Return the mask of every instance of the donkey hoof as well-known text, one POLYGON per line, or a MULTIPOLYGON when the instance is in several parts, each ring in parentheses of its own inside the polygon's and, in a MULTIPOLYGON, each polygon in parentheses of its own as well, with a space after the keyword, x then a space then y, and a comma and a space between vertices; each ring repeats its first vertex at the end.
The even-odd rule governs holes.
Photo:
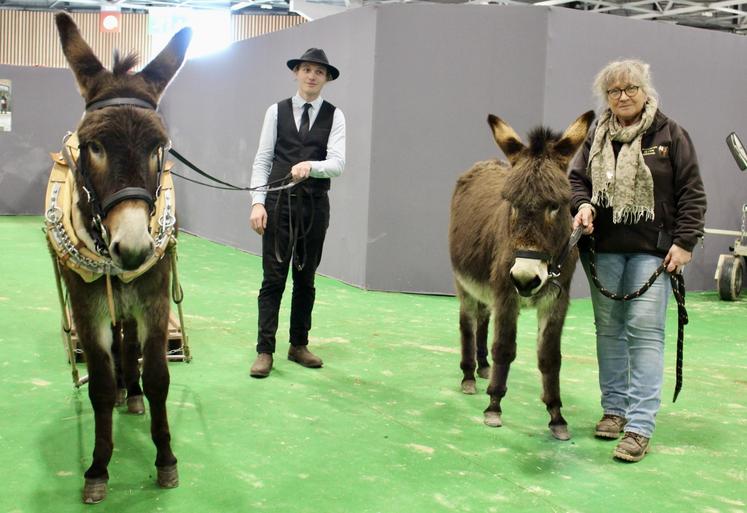
POLYGON ((484 413, 484 422, 487 426, 492 427, 502 427, 502 422, 500 414, 501 413, 489 411, 484 413))
POLYGON ((140 415, 144 414, 145 410, 144 406, 143 397, 142 395, 135 395, 127 398, 127 406, 128 412, 133 414, 140 415))
POLYGON ((116 395, 115 398, 115 407, 117 407, 121 406, 125 403, 126 397, 127 392, 126 389, 117 389, 116 395))
POLYGON ((476 393, 476 384, 475 380, 465 380, 461 382, 462 393, 472 395, 476 393))
POLYGON ((157 482, 160 487, 165 488, 174 488, 178 487, 179 483, 177 464, 161 467, 157 467, 157 482))
POLYGON ((558 440, 565 441, 570 440, 571 436, 568 430, 567 425, 549 425, 553 437, 558 440))
POLYGON ((82 498, 84 503, 89 504, 95 504, 104 500, 107 494, 107 479, 90 479, 86 478, 82 498))
POLYGON ((477 373, 480 378, 487 379, 490 377, 490 368, 491 367, 488 366, 484 367, 478 367, 477 372, 477 373))

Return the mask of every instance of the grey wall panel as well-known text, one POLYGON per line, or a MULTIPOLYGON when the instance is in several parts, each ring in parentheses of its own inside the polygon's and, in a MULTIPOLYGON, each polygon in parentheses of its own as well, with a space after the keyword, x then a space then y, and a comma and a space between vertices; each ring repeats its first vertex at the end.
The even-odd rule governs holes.
POLYGON ((32 68, 0 65, 0 78, 11 80, 13 104, 11 132, 0 132, 0 214, 42 214, 44 196, 51 166, 49 151, 59 151, 64 134, 75 129, 84 107, 71 72, 64 69, 32 68))
MULTIPOLYGON (((747 67, 733 64, 747 53, 747 39, 741 36, 591 13, 580 13, 562 9, 550 9, 546 89, 545 94, 545 118, 549 125, 561 128, 582 111, 598 107, 590 89, 597 72, 610 61, 622 58, 637 58, 650 63, 655 88, 660 93, 660 109, 689 132, 695 145, 708 198, 707 227, 739 230, 741 205, 747 201, 747 174, 739 172, 724 142, 729 132, 736 131, 747 139, 747 119, 745 115, 744 93, 747 89, 747 67)), ((693 261, 686 271, 687 286, 692 290, 713 290, 713 278, 719 253, 729 253, 728 246, 734 241, 728 237, 710 235, 694 250, 693 261)), ((579 265, 572 293, 585 296, 588 289, 579 265)))
MULTIPOLYGON (((270 104, 293 95, 297 89, 293 76, 286 66, 286 61, 299 56, 310 46, 324 48, 331 62, 342 71, 340 78, 325 87, 323 96, 344 111, 347 124, 347 164, 343 176, 333 180, 330 197, 332 216, 320 272, 357 285, 363 285, 368 199, 371 128, 371 101, 374 79, 373 50, 376 11, 369 9, 358 9, 341 16, 333 16, 286 30, 234 44, 227 52, 218 56, 188 62, 168 91, 163 106, 170 125, 174 147, 201 167, 230 182, 248 185, 253 161, 265 112, 270 104)), ((261 238, 248 228, 251 199, 248 193, 217 191, 185 183, 177 178, 180 222, 185 229, 207 238, 257 253, 261 251, 261 238)))
POLYGON ((545 54, 546 10, 521 7, 495 9, 490 6, 414 5, 400 4, 381 7, 377 27, 376 70, 374 97, 374 129, 366 286, 373 289, 445 293, 454 291, 446 243, 450 197, 457 178, 476 161, 502 157, 486 121, 488 112, 498 114, 522 134, 541 121, 545 54))

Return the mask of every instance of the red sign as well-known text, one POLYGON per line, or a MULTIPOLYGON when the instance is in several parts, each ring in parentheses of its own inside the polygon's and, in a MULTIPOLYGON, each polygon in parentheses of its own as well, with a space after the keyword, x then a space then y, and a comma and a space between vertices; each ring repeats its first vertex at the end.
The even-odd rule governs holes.
POLYGON ((121 24, 121 12, 118 10, 105 10, 102 8, 99 19, 99 28, 100 32, 110 32, 119 33, 121 24))

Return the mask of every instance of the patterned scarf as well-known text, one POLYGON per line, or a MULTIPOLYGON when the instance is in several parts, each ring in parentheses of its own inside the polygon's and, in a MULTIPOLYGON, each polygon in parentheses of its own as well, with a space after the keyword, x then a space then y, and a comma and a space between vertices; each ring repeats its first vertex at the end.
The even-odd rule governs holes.
POLYGON ((636 223, 642 220, 654 220, 654 195, 651 171, 645 163, 642 153, 642 136, 651 125, 658 107, 657 98, 649 97, 644 107, 641 119, 637 124, 625 127, 621 125, 609 108, 603 113, 596 129, 590 152, 588 168, 592 181, 592 204, 612 207, 613 223, 636 223), (616 160, 611 141, 619 141, 623 143, 616 160))

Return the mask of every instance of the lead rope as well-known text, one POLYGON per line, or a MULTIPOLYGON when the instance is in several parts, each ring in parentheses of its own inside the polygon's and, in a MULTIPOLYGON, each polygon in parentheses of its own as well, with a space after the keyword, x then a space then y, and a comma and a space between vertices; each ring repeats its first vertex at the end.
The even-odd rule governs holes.
POLYGON ((274 230, 274 250, 276 262, 281 263, 293 258, 293 264, 298 272, 305 268, 307 249, 306 239, 312 229, 315 218, 315 209, 313 192, 306 191, 302 186, 296 189, 295 202, 289 190, 285 192, 288 205, 288 229, 289 237, 287 249, 282 255, 280 248, 280 202, 284 200, 282 191, 274 205, 273 216, 275 220, 274 230), (310 218, 307 226, 304 220, 304 211, 303 194, 308 194, 310 205, 310 218), (297 248, 299 239, 302 245, 302 255, 299 257, 297 248))
MULTIPOLYGON (((683 381, 682 376, 684 345, 684 327, 689 321, 685 305, 685 284, 683 274, 675 273, 670 275, 671 288, 678 307, 678 328, 676 362, 676 380, 673 399, 675 403, 682 388, 683 381)), ((663 262, 641 288, 629 294, 621 295, 612 292, 604 287, 598 277, 596 267, 595 239, 591 234, 589 247, 590 257, 589 262, 592 280, 599 291, 608 298, 619 301, 629 301, 639 297, 647 291, 661 274, 665 271, 666 267, 663 262)))

